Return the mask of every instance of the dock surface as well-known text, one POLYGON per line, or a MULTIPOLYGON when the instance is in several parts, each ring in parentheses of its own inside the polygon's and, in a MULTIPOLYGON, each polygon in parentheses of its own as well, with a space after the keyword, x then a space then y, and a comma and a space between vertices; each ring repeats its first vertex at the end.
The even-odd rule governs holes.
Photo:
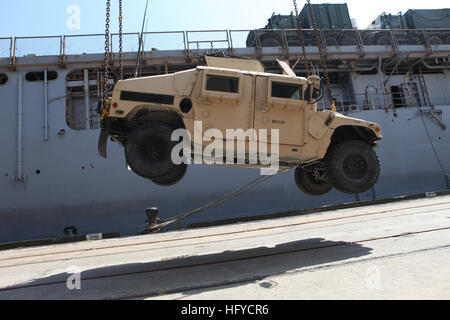
POLYGON ((218 299, 222 300, 321 299, 450 299, 450 196, 435 197, 325 212, 301 216, 223 226, 118 239, 83 242, 79 243, 0 252, 0 299, 218 299))

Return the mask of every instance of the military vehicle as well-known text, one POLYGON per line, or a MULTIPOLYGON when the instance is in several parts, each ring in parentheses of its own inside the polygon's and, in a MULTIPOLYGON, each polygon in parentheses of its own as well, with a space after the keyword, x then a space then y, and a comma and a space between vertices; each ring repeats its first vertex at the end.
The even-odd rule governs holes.
POLYGON ((441 45, 450 43, 450 9, 426 9, 422 10, 410 9, 404 14, 400 13, 396 15, 383 13, 376 18, 369 27, 369 29, 391 29, 396 31, 397 41, 399 45, 418 45, 424 42, 424 33, 419 31, 412 31, 427 29, 434 30, 427 40, 432 45, 441 45))
MULTIPOLYGON (((186 174, 187 164, 174 164, 171 155, 176 143, 171 138, 174 130, 185 128, 192 137, 202 131, 197 122, 202 122, 205 129, 215 128, 223 132, 229 129, 279 130, 279 169, 296 168, 295 177, 298 187, 309 195, 324 195, 334 187, 345 193, 358 194, 370 190, 377 182, 380 172, 379 160, 373 149, 382 138, 379 125, 371 122, 350 118, 332 111, 317 111, 317 102, 321 99, 323 82, 318 76, 311 76, 307 78, 297 77, 287 63, 277 60, 284 74, 265 73, 263 65, 258 60, 251 60, 211 57, 206 56, 206 66, 172 74, 119 81, 114 88, 112 96, 103 111, 102 130, 99 142, 99 153, 106 158, 106 145, 108 136, 124 147, 127 163, 135 173, 162 186, 169 186, 178 183, 186 174)), ((203 152, 208 143, 202 140, 200 148, 194 145, 192 154, 183 154, 187 158, 194 158, 196 150, 203 152)), ((226 165, 254 168, 265 168, 265 164, 234 163, 226 165)), ((223 150, 229 151, 229 145, 222 141, 223 150)), ((245 155, 250 155, 246 145, 245 155)))
MULTIPOLYGON (((380 31, 376 32, 361 32, 361 41, 372 45, 393 46, 392 37, 384 30, 389 29, 395 30, 397 45, 419 45, 426 41, 433 45, 450 44, 450 9, 430 9, 422 10, 410 9, 404 14, 395 15, 383 13, 374 20, 368 29, 380 31), (431 29, 435 30, 425 40, 425 33, 414 30, 422 30, 431 29)), ((323 41, 326 46, 346 46, 359 44, 356 36, 352 36, 343 30, 354 29, 350 16, 347 4, 311 4, 318 29, 324 30, 323 41)), ((247 47, 283 47, 286 42, 290 46, 301 46, 297 24, 296 17, 291 11, 291 15, 282 15, 273 13, 266 26, 262 29, 251 31, 248 36, 246 43, 247 47)), ((303 32, 305 46, 313 46, 317 44, 313 31, 313 25, 308 6, 306 4, 299 16, 303 32)))
MULTIPOLYGON (((250 32, 247 39, 247 47, 255 47, 258 40, 261 47, 283 47, 284 39, 288 42, 289 46, 300 46, 297 22, 296 17, 292 11, 290 15, 282 15, 273 13, 265 28, 250 32)), ((338 30, 348 30, 353 28, 347 4, 311 4, 318 29, 330 30, 337 30, 337 32, 331 32, 325 35, 326 44, 331 46, 340 45, 354 45, 354 39, 346 33, 339 32, 338 30)), ((313 25, 308 6, 306 4, 300 13, 300 17, 302 29, 306 30, 303 35, 305 44, 307 46, 316 44, 316 40, 312 31, 313 25)))

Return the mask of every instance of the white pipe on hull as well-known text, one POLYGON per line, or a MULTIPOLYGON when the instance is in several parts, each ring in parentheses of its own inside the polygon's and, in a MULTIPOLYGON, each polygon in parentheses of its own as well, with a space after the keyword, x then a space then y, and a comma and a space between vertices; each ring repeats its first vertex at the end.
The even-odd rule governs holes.
POLYGON ((86 69, 84 71, 84 89, 85 103, 86 123, 86 130, 89 130, 90 128, 90 107, 89 88, 89 71, 90 70, 86 69))
POLYGON ((48 71, 46 68, 44 71, 44 140, 47 141, 49 140, 49 128, 48 109, 48 71))
POLYGON ((379 61, 378 72, 380 80, 381 88, 382 86, 384 101, 385 99, 386 108, 390 108, 387 96, 388 94, 386 90, 385 83, 384 78, 383 80, 382 65, 382 59, 383 58, 379 57, 379 61))
POLYGON ((24 181, 23 162, 23 81, 22 74, 18 74, 18 89, 17 112, 17 168, 16 181, 24 181))

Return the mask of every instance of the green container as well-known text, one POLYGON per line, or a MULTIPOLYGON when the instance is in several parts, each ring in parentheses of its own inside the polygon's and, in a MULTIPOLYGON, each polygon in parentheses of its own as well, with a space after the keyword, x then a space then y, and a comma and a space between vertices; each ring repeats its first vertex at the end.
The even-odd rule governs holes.
MULTIPOLYGON (((313 10, 316 22, 318 29, 353 29, 347 4, 346 3, 342 4, 311 4, 313 10)), ((300 14, 300 18, 302 22, 302 27, 305 29, 312 29, 313 25, 310 14, 309 9, 307 4, 303 9, 300 14)))
POLYGON ((432 9, 414 10, 412 9, 406 12, 404 16, 410 29, 445 29, 450 28, 450 9, 432 9))

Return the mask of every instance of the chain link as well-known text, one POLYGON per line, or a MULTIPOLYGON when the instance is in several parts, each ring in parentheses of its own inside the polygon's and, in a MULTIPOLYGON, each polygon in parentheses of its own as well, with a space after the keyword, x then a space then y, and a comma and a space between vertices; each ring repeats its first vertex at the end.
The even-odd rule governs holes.
POLYGON ((124 76, 123 69, 123 12, 122 0, 119 0, 119 50, 120 54, 119 52, 120 59, 119 57, 120 71, 120 80, 123 80, 124 76))
POLYGON ((111 0, 106 0, 106 15, 105 38, 105 60, 104 65, 103 94, 103 98, 104 106, 106 109, 108 94, 108 82, 109 78, 110 58, 110 24, 111 0))
POLYGON ((303 30, 302 30, 300 17, 298 11, 297 1, 295 0, 293 0, 296 16, 297 24, 299 35, 300 40, 302 48, 303 58, 304 63, 305 65, 305 69, 306 75, 307 77, 311 75, 309 66, 309 62, 307 58, 306 50, 305 45, 303 34, 303 30))
POLYGON ((312 6, 310 2, 310 0, 307 0, 307 4, 308 6, 309 12, 313 26, 314 32, 318 47, 320 56, 320 61, 322 66, 323 72, 325 79, 327 85, 329 98, 332 105, 332 110, 335 111, 335 105, 332 92, 330 80, 326 64, 326 60, 321 41, 320 34, 319 34, 316 21, 312 6))

